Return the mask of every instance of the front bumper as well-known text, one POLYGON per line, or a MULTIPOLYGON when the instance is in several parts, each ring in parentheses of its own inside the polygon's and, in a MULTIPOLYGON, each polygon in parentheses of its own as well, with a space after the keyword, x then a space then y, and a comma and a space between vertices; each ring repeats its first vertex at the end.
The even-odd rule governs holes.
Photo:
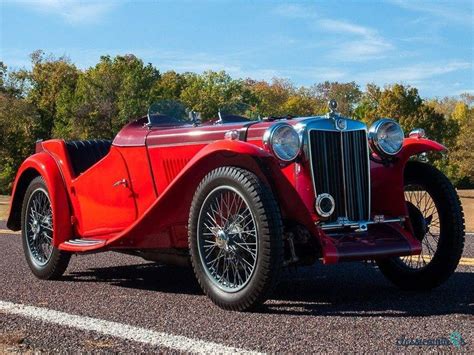
POLYGON ((396 256, 417 255, 421 253, 421 243, 417 240, 400 224, 401 220, 393 221, 388 220, 384 223, 375 223, 373 220, 365 224, 366 230, 362 231, 353 225, 349 225, 342 228, 330 230, 324 230, 320 229, 320 237, 322 241, 323 261, 326 265, 344 261, 371 260, 386 258, 396 256))

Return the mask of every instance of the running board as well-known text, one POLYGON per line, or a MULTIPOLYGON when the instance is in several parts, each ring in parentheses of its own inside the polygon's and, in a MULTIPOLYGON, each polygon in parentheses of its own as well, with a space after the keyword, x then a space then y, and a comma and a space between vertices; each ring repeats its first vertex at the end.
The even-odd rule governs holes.
POLYGON ((73 239, 62 243, 59 245, 59 249, 64 251, 75 252, 85 252, 100 249, 105 246, 107 240, 101 239, 73 239))

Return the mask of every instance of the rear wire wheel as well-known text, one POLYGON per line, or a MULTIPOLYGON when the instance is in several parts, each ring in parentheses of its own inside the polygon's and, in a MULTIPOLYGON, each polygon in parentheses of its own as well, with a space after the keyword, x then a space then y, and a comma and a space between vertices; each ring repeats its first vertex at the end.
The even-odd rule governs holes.
POLYGON ((24 253, 28 264, 34 275, 41 279, 57 279, 64 273, 69 263, 70 257, 70 253, 58 250, 53 244, 53 220, 52 207, 48 189, 42 177, 37 177, 31 181, 26 191, 22 207, 22 236, 24 253))
POLYGON ((203 290, 214 303, 225 309, 240 311, 252 309, 265 301, 277 281, 282 265, 283 255, 282 224, 279 210, 271 190, 251 172, 233 167, 223 167, 211 171, 202 181, 195 194, 191 208, 189 222, 189 244, 193 268, 199 283, 203 290))
POLYGON ((377 263, 382 273, 391 281, 402 289, 413 290, 428 290, 438 286, 446 280, 455 270, 462 255, 464 243, 464 220, 462 208, 456 191, 446 176, 433 166, 418 162, 409 162, 406 167, 404 189, 407 208, 415 237, 421 242, 422 250, 420 255, 403 256, 380 260, 377 263))

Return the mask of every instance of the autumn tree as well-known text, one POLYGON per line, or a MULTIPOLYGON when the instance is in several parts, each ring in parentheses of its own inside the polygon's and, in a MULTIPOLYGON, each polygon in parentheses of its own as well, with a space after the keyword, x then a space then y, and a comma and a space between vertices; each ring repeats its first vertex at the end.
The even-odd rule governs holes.
POLYGON ((362 96, 362 93, 358 85, 354 82, 343 83, 326 81, 326 82, 314 85, 311 89, 315 92, 315 97, 322 103, 327 103, 331 99, 335 99, 338 104, 338 111, 345 116, 352 117, 358 103, 362 96))
POLYGON ((356 83, 325 82, 308 87, 297 87, 287 79, 275 78, 270 81, 247 79, 235 79, 225 72, 208 71, 201 74, 167 71, 162 74, 153 66, 132 55, 111 57, 103 56, 95 66, 80 70, 66 58, 45 55, 41 50, 31 54, 32 68, 8 71, 6 65, 0 61, 0 191, 5 192, 22 160, 31 152, 36 139, 54 137, 68 139, 112 138, 125 123, 146 113, 150 103, 163 99, 180 99, 191 109, 201 112, 203 119, 216 118, 218 110, 238 107, 257 116, 312 116, 327 112, 327 100, 336 99, 339 105, 338 110, 343 115, 361 120, 370 125, 380 117, 389 117, 399 121, 407 134, 411 129, 420 127, 425 129, 429 138, 436 140, 447 146, 450 152, 444 159, 434 156, 432 163, 439 167, 460 186, 474 184, 473 112, 474 96, 466 93, 456 97, 422 100, 416 88, 400 84, 389 85, 383 88, 371 83, 362 91, 356 83))
POLYGON ((296 95, 295 89, 292 83, 285 79, 273 78, 271 82, 269 83, 265 81, 255 81, 247 79, 247 86, 255 95, 258 101, 257 106, 258 106, 258 110, 262 116, 281 116, 294 113, 288 111, 291 107, 285 107, 285 105, 291 97, 296 95))

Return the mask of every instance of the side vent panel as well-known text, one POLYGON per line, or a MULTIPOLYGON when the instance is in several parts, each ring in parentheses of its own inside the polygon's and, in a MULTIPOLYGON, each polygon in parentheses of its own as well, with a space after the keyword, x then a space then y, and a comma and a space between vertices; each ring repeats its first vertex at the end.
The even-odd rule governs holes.
POLYGON ((163 161, 163 165, 166 178, 168 183, 170 183, 180 172, 190 160, 191 159, 181 158, 170 158, 168 159, 164 159, 163 161))

